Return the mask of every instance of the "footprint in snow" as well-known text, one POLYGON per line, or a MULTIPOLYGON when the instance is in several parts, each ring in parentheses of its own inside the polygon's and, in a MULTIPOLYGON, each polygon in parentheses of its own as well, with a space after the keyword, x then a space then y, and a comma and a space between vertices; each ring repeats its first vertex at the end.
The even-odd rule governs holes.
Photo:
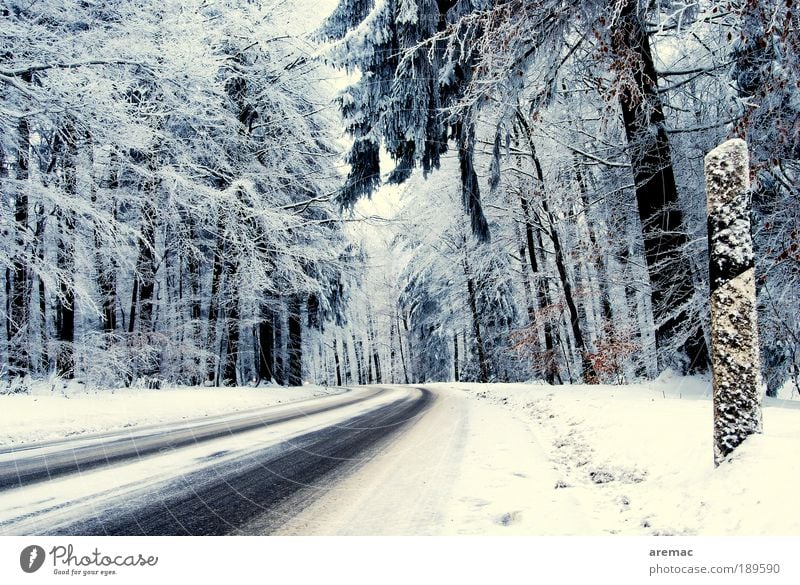
POLYGON ((521 520, 522 514, 520 511, 514 511, 505 513, 495 519, 495 523, 502 526, 509 526, 517 523, 521 520))

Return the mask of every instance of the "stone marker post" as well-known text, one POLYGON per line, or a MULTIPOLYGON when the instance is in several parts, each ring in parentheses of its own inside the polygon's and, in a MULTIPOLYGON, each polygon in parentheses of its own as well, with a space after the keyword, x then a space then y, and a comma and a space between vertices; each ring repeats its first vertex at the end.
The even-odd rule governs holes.
POLYGON ((761 431, 761 383, 754 272, 754 257, 750 232, 751 195, 749 189, 749 161, 746 141, 736 139, 725 142, 705 156, 705 175, 707 198, 711 301, 711 355, 713 379, 714 433, 714 460, 716 466, 750 435, 761 431))

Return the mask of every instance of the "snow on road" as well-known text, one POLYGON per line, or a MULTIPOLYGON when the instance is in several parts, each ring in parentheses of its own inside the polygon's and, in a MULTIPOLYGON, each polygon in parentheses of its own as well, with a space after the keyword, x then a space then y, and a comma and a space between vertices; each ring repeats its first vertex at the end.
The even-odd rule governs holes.
POLYGON ((187 420, 246 411, 336 393, 340 390, 313 385, 286 388, 277 386, 222 388, 172 388, 157 390, 136 389, 90 392, 76 390, 66 393, 51 391, 46 384, 37 384, 32 395, 0 396, 0 447, 13 447, 18 445, 121 430, 133 427, 179 423, 187 420))
POLYGON ((800 535, 800 515, 792 513, 793 491, 800 482, 800 411, 798 402, 768 401, 764 411, 765 434, 749 438, 731 460, 716 470, 713 465, 710 385, 700 378, 668 378, 648 385, 559 387, 517 384, 432 384, 439 397, 430 411, 356 473, 337 484, 282 529, 283 534, 519 534, 548 535, 800 535))
MULTIPOLYGON (((90 516, 102 516, 105 509, 143 498, 162 500, 175 480, 230 462, 246 464, 271 447, 277 448, 302 435, 334 425, 341 424, 370 410, 375 409, 414 393, 404 388, 376 394, 373 389, 361 388, 351 391, 368 399, 330 410, 303 416, 175 449, 165 448, 156 453, 109 466, 64 476, 22 487, 0 491, 0 534, 18 534, 47 533, 56 528, 90 516)), ((326 399, 318 398, 257 411, 265 415, 281 413, 302 413, 312 405, 326 399)), ((14 459, 15 453, 0 453, 0 462, 14 459)), ((78 443, 96 440, 80 438, 78 443)), ((47 445, 46 450, 59 447, 47 445)))
POLYGON ((544 447, 538 442, 529 422, 499 406, 476 400, 470 391, 434 384, 437 398, 430 410, 352 475, 332 486, 329 491, 283 527, 279 534, 344 535, 506 534, 585 533, 585 527, 580 511, 582 503, 568 493, 553 490, 557 476, 549 465, 544 447))

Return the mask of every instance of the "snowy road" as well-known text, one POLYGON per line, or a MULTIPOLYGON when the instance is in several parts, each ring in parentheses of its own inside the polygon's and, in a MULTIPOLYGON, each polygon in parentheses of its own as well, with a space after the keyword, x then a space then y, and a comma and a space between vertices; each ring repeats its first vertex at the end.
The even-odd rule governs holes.
MULTIPOLYGON (((784 510, 800 477, 796 454, 800 440, 797 401, 766 402, 764 434, 750 439, 730 462, 715 469, 711 456, 711 407, 707 379, 665 379, 652 385, 551 387, 545 384, 430 384, 423 387, 391 386, 360 388, 326 397, 306 392, 291 395, 316 398, 278 405, 267 392, 268 407, 205 418, 148 428, 132 425, 127 432, 53 441, 0 452, 0 535, 69 534, 423 535, 427 534, 628 535, 797 535, 798 519, 784 510)), ((133 411, 129 424, 143 420, 133 411)), ((228 408, 245 408, 235 400, 228 408)), ((48 406, 46 421, 55 420, 48 406)))
POLYGON ((288 501, 289 519, 275 531, 257 521, 242 527, 241 532, 248 534, 309 535, 467 535, 600 534, 604 528, 588 519, 592 500, 582 501, 567 490, 555 489, 559 476, 548 456, 548 445, 542 441, 535 424, 505 407, 482 398, 483 393, 447 384, 436 384, 425 388, 436 397, 425 413, 392 437, 354 472, 343 477, 313 501, 288 501))
POLYGON ((84 472, 97 467, 182 447, 311 415, 325 412, 364 401, 378 393, 374 391, 352 392, 323 400, 313 400, 276 407, 255 409, 248 412, 212 417, 173 426, 160 426, 98 435, 85 439, 55 441, 0 451, 0 490, 12 487, 22 486, 70 473, 84 472))
POLYGON ((291 497, 310 500, 337 477, 360 464, 368 451, 379 447, 382 441, 423 412, 432 400, 431 392, 413 388, 366 388, 327 398, 316 399, 218 419, 187 423, 177 428, 156 428, 78 440, 58 442, 0 453, 0 534, 115 534, 138 535, 186 534, 223 534, 240 532, 240 527, 257 522, 266 532, 286 521, 285 501, 291 497))
POLYGON ((0 453, 0 534, 126 535, 235 534, 484 534, 535 533, 558 524, 571 529, 569 518, 580 517, 580 504, 569 495, 553 489, 556 478, 528 423, 504 408, 476 399, 473 393, 441 385, 434 388, 393 386, 358 388, 342 394, 166 427, 138 428, 129 432, 55 442, 0 453))

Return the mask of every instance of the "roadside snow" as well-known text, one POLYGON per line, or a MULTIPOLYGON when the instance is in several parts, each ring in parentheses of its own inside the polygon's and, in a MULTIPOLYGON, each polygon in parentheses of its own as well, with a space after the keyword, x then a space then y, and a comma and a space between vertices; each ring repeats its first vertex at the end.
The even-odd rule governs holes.
POLYGON ((67 437, 116 431, 131 427, 156 425, 239 412, 336 393, 337 389, 317 386, 289 387, 269 386, 257 388, 240 387, 232 388, 207 388, 199 387, 152 390, 139 389, 109 390, 88 393, 78 390, 66 393, 52 392, 43 384, 35 386, 32 395, 0 395, 0 447, 10 447, 29 443, 61 439, 67 437))
MULTIPOLYGON (((535 422, 531 429, 546 452, 550 471, 558 476, 553 489, 572 496, 581 503, 582 523, 574 534, 594 534, 597 528, 604 534, 653 535, 800 535, 800 514, 792 513, 796 485, 800 485, 800 402, 767 399, 764 408, 764 433, 750 438, 718 469, 713 467, 711 386, 705 378, 677 378, 668 376, 647 385, 553 387, 545 385, 500 384, 492 385, 456 385, 478 400, 500 405, 535 422)), ((564 534, 556 518, 543 534, 564 534)))

